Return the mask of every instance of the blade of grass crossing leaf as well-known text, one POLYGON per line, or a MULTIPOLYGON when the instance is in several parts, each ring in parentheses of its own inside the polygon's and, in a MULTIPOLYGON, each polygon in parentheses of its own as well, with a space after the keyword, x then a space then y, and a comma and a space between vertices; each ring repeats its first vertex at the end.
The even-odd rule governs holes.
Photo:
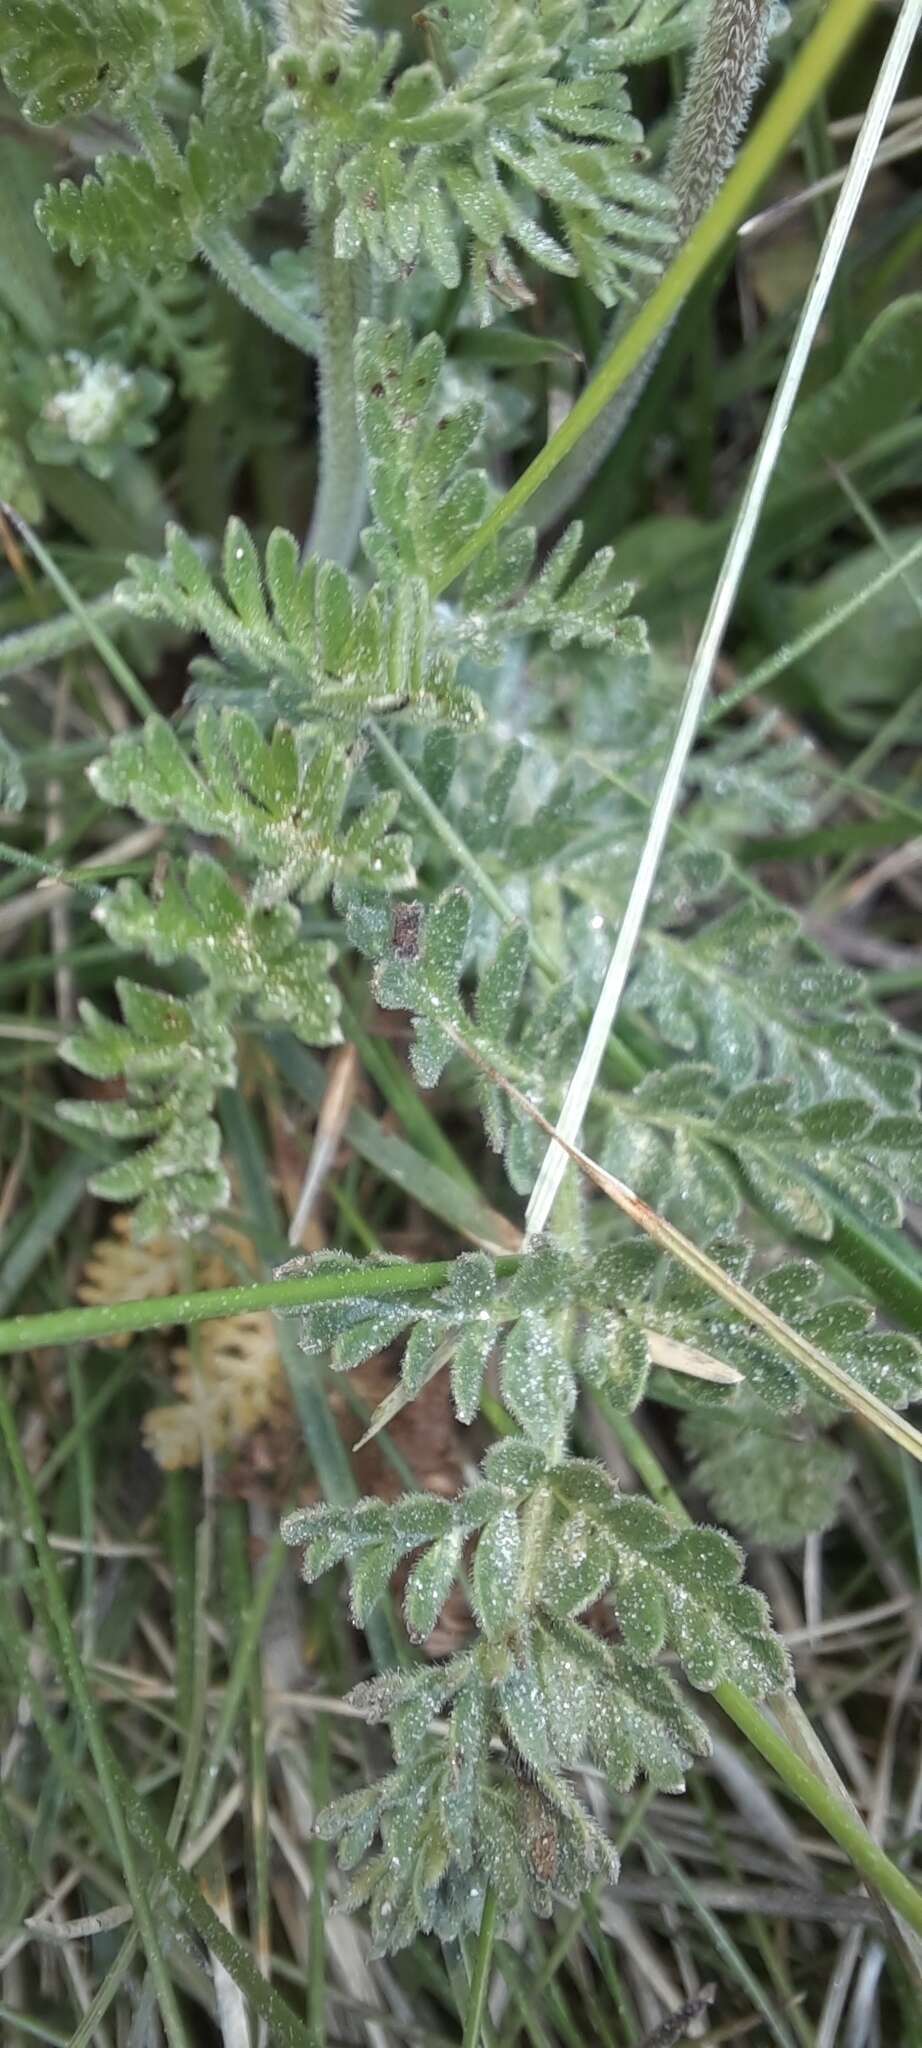
MULTIPOLYGON (((151 1329, 196 1323, 259 1309, 292 1310, 312 1301, 348 1298, 352 1296, 384 1297, 409 1290, 426 1292, 445 1284, 452 1274, 452 1259, 385 1266, 356 1275, 316 1274, 122 1303, 20 1316, 0 1322, 0 1356, 26 1348, 41 1348, 151 1329)), ((496 1261, 500 1275, 514 1271, 519 1259, 506 1255, 496 1261)))
MULTIPOLYGON (((713 701, 702 716, 702 729, 707 730, 724 719, 749 697, 763 692, 790 668, 882 594, 895 582, 904 579, 908 571, 922 559, 922 538, 848 598, 830 610, 825 616, 747 673, 740 681, 713 701)), ((836 786, 851 786, 853 771, 843 771, 834 776, 836 786)))
POLYGON ((5 511, 24 538, 36 559, 61 596, 68 610, 81 625, 86 638, 93 645, 132 707, 142 719, 156 714, 153 703, 131 668, 107 633, 99 615, 85 605, 71 583, 25 518, 7 505, 5 511))
MULTIPOLYGON (((482 1222, 458 1213, 457 1197, 440 1172, 390 1133, 383 1132, 365 1110, 355 1108, 347 1126, 347 1134, 364 1157, 398 1185, 403 1186, 434 1213, 453 1223, 485 1248, 493 1250, 498 1242, 511 1245, 516 1232, 501 1219, 488 1224, 495 1212, 486 1211, 482 1222)), ((506 925, 516 922, 514 914, 406 763, 387 742, 387 765, 397 762, 400 773, 394 775, 420 810, 506 925)), ((883 1308, 894 1310, 894 1303, 906 1301, 905 1244, 894 1231, 886 1244, 879 1230, 874 1236, 874 1255, 865 1244, 852 1271, 883 1308)), ((322 1101, 324 1067, 304 1049, 288 1039, 276 1042, 276 1059, 287 1079, 314 1103, 322 1101)), ((652 1063, 610 1038, 606 1058, 616 1049, 619 1062, 628 1069, 623 1078, 633 1084, 652 1063)), ((558 977, 553 961, 538 948, 531 948, 535 964, 556 984, 558 977)), ((922 1294, 907 1307, 895 1309, 913 1327, 916 1313, 922 1322, 922 1294)), ((637 801, 649 801, 623 778, 612 777, 637 801)), ((824 1201, 835 1209, 838 1197, 824 1186, 824 1201)), ((779 843, 776 835, 766 850, 776 851, 779 843)), ((850 1264, 843 1235, 842 1256, 850 1264)), ((888 844, 891 831, 884 827, 888 844)))
POLYGON ((624 1187, 574 1148, 571 1156, 611 1199, 663 1248, 775 1342, 802 1370, 825 1386, 863 1420, 874 1425, 915 1458, 922 1462, 922 1435, 913 1425, 852 1379, 850 1375, 722 1270, 712 1259, 624 1187))
POLYGON ((922 1462, 922 1435, 915 1427, 854 1381, 850 1375, 732 1277, 695 1244, 626 1186, 567 1140, 520 1090, 453 1032, 458 1044, 510 1097, 629 1219, 662 1249, 767 1336, 807 1374, 834 1393, 856 1415, 880 1429, 900 1447, 922 1462))
MULTIPOLYGON (((905 0, 865 117, 772 404, 737 515, 724 563, 691 667, 673 744, 651 814, 648 830, 617 939, 586 1040, 563 1103, 557 1128, 565 1138, 576 1140, 617 1017, 711 679, 812 346, 829 299, 839 264, 922 14, 922 0, 905 0)), ((563 1149, 552 1144, 546 1153, 529 1201, 527 1224, 529 1234, 541 1234, 549 1218, 567 1165, 563 1149)))
POLYGON ((549 442, 449 562, 439 588, 446 590, 477 556, 518 513, 576 445, 642 361, 748 210, 753 198, 834 71, 870 9, 870 0, 834 0, 801 48, 737 160, 714 204, 688 239, 620 343, 614 349, 549 442))
MULTIPOLYGON (((797 1751, 762 1708, 731 1683, 723 1683, 714 1690, 716 1701, 788 1788, 846 1853, 856 1869, 892 1908, 902 1915, 916 1934, 922 1933, 922 1895, 871 1836, 857 1810, 847 1807, 832 1787, 797 1751)), ((593 1395, 652 1498, 686 1524, 691 1520, 649 1445, 633 1418, 617 1411, 610 1402, 593 1395)), ((798 1710, 796 1701, 790 1699, 789 1710, 798 1710)))

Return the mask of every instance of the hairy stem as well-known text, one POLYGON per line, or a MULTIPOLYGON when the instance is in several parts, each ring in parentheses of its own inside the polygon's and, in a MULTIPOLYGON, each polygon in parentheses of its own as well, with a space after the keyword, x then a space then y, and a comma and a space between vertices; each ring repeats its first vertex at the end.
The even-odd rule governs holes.
MULTIPOLYGON (((192 223, 199 249, 225 287, 245 308, 298 350, 311 356, 318 354, 319 330, 316 322, 302 312, 281 289, 270 272, 257 264, 229 227, 218 225, 200 230, 192 223)), ((187 173, 179 150, 164 120, 153 106, 135 101, 130 109, 131 124, 160 181, 182 194, 187 190, 187 173)))
MULTIPOLYGON (((404 1263, 343 1273, 318 1273, 150 1299, 21 1316, 0 1323, 0 1354, 161 1327, 195 1323, 263 1308, 288 1311, 310 1302, 346 1298, 377 1298, 410 1291, 428 1291, 446 1284, 455 1268, 452 1259, 422 1263, 404 1263)), ((512 1253, 495 1261, 498 1274, 515 1272, 520 1259, 512 1253)))
POLYGON ((685 240, 712 203, 732 163, 736 145, 747 118, 764 62, 771 0, 713 0, 694 58, 667 166, 667 178, 677 198, 679 235, 685 240))
POLYGON ((334 249, 335 204, 329 206, 316 222, 312 239, 321 311, 319 327, 320 468, 318 490, 305 551, 348 566, 355 550, 365 506, 365 461, 357 418, 354 361, 355 334, 368 297, 367 267, 358 260, 346 261, 336 256, 334 249))
POLYGON ((20 673, 73 652, 87 644, 91 637, 90 626, 108 627, 120 621, 127 621, 127 615, 110 591, 83 606, 80 614, 64 613, 9 634, 0 643, 0 677, 20 673))
POLYGON ((300 310, 279 287, 269 270, 257 264, 230 229, 219 225, 198 236, 199 248, 221 282, 247 310, 297 350, 312 357, 318 354, 321 340, 319 325, 311 316, 300 310))

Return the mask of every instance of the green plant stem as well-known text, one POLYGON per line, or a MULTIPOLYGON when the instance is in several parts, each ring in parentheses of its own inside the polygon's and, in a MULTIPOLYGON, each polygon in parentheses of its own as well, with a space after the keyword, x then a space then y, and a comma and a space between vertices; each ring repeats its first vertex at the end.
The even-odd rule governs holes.
MULTIPOLYGON (((257 265, 230 229, 217 224, 209 229, 193 228, 200 251, 227 289, 257 318, 301 352, 313 356, 317 354, 319 335, 317 323, 297 309, 280 289, 270 272, 257 265)), ((130 107, 130 121, 159 179, 185 198, 189 190, 188 173, 177 144, 164 119, 152 104, 135 100, 130 107)))
MULTIPOLYGON (((725 1683, 715 1688, 715 1700, 786 1786, 842 1849, 867 1883, 918 1933, 922 1935, 922 1895, 872 1838, 857 1813, 852 1812, 797 1753, 760 1707, 734 1684, 725 1683)), ((684 1523, 692 1521, 635 1421, 602 1399, 599 1405, 651 1496, 684 1523)))
POLYGON ((105 630, 121 620, 127 621, 127 615, 111 592, 83 605, 79 616, 71 613, 56 616, 8 635, 0 641, 0 677, 20 673, 73 652, 91 640, 93 627, 105 630))
MULTIPOLYGON (((266 1308, 282 1312, 316 1301, 358 1297, 377 1298, 438 1288, 449 1280, 455 1265, 453 1259, 385 1266, 340 1273, 320 1273, 135 1301, 20 1316, 0 1322, 0 1354, 113 1336, 134 1331, 190 1324, 266 1308)), ((518 1268, 519 1258, 511 1254, 496 1259, 498 1274, 510 1274, 518 1268)))
POLYGON ((335 255, 334 234, 336 203, 330 203, 316 224, 312 241, 321 310, 319 360, 320 431, 319 458, 319 485, 305 552, 348 566, 354 554, 366 500, 365 457, 357 416, 354 359, 355 336, 367 294, 364 267, 335 255))
POLYGON ((265 266, 257 264, 235 234, 228 227, 218 226, 198 235, 199 248, 223 285, 249 312, 299 352, 311 357, 317 357, 321 346, 321 334, 318 322, 294 305, 265 266))
POLYGON ((582 439, 655 344, 695 283, 705 272, 749 208, 754 197, 796 131, 818 92, 826 85, 871 7, 873 0, 832 0, 774 95, 715 200, 667 270, 658 286, 547 444, 448 563, 436 594, 447 588, 520 512, 582 439))
POLYGON ((498 1903, 494 1889, 489 1885, 485 1894, 480 1925, 470 1978, 469 1994, 465 2016, 462 2048, 479 2048, 486 2008, 498 1910, 498 1903))
POLYGON ((59 593, 76 621, 80 621, 86 638, 94 646, 135 712, 143 719, 155 715, 155 707, 144 688, 109 636, 99 617, 86 607, 71 583, 26 519, 12 508, 7 508, 8 515, 27 543, 34 557, 59 593))

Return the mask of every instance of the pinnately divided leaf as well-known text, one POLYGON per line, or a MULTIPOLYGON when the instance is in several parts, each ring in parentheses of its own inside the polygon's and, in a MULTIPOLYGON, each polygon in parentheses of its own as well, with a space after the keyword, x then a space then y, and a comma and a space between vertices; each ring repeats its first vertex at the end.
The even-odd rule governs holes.
POLYGON ((466 1927, 489 1879, 509 1910, 526 1897, 539 1913, 578 1893, 601 1867, 613 1874, 616 1861, 568 1784, 564 1774, 589 1756, 619 1790, 629 1790, 640 1772, 665 1791, 681 1790, 689 1762, 709 1748, 705 1728, 655 1659, 664 1641, 672 1644, 693 1683, 709 1689, 729 1677, 757 1697, 790 1683, 785 1651, 769 1630, 762 1597, 740 1584, 741 1558, 735 1546, 715 1529, 680 1529, 660 1507, 620 1495, 601 1468, 570 1458, 556 1463, 514 1441, 493 1447, 478 1482, 452 1502, 424 1494, 350 1510, 313 1507, 290 1516, 282 1529, 287 1542, 306 1545, 305 1570, 311 1578, 342 1558, 352 1558, 364 1615, 368 1588, 377 1599, 408 1548, 422 1549, 406 1583, 405 1610, 413 1633, 430 1631, 462 1565, 463 1544, 472 1549, 471 1599, 483 1633, 446 1665, 386 1674, 352 1696, 371 1719, 391 1721, 398 1767, 381 1785, 351 1795, 320 1818, 321 1833, 340 1837, 343 1866, 354 1869, 379 1833, 386 1854, 364 1864, 356 1895, 370 1900, 379 1947, 400 1946, 415 1919, 447 1935, 466 1927), (610 1586, 624 1642, 614 1647, 575 1617, 610 1586), (436 1712, 447 1716, 446 1741, 433 1741, 429 1723, 436 1712), (506 1754, 498 1777, 491 1761, 491 1742, 506 1754), (592 1571, 580 1579, 580 1560, 592 1554, 592 1571))
MULTIPOLYGON (((523 1434, 493 1447, 485 1462, 485 1514, 524 1499, 558 1455, 578 1380, 617 1410, 632 1411, 648 1390, 692 1409, 689 1440, 705 1459, 701 1475, 720 1513, 751 1535, 770 1525, 772 1485, 753 1486, 747 1515, 745 1488, 733 1488, 734 1444, 742 1472, 754 1461, 763 1438, 767 1463, 791 1448, 791 1481, 776 1489, 776 1529, 793 1527, 796 1512, 802 1534, 824 1524, 849 1467, 827 1434, 837 1415, 836 1404, 805 1381, 776 1348, 683 1269, 661 1258, 649 1242, 637 1236, 578 1259, 552 1239, 532 1240, 514 1275, 502 1281, 484 1253, 463 1254, 455 1263, 449 1285, 427 1298, 415 1292, 374 1301, 361 1296, 362 1262, 330 1252, 297 1263, 300 1271, 351 1271, 357 1284, 354 1296, 296 1311, 304 1350, 328 1353, 335 1370, 349 1370, 404 1338, 400 1397, 388 1396, 374 1425, 415 1396, 436 1372, 449 1371, 456 1413, 463 1424, 474 1420, 488 1364, 497 1361, 500 1389, 523 1434), (726 1452, 726 1491, 719 1482, 719 1460, 706 1464, 710 1428, 726 1452), (797 1505, 794 1471, 805 1477, 816 1465, 817 1492, 804 1485, 797 1505)), ((713 1258, 861 1384, 899 1410, 922 1396, 922 1351, 909 1335, 877 1328, 867 1302, 823 1297, 820 1268, 798 1259, 751 1278, 752 1251, 737 1239, 718 1239, 708 1247, 713 1258)), ((555 1612, 574 1612, 608 1583, 611 1568, 597 1541, 560 1523, 551 1553, 555 1612)))
POLYGON ((792 1085, 796 1108, 832 1096, 857 1094, 888 1112, 912 1111, 918 1098, 919 1066, 898 1042, 889 1019, 865 1001, 860 976, 839 964, 808 956, 801 946, 797 921, 783 907, 743 901, 690 935, 649 934, 630 988, 630 1004, 651 1016, 666 1042, 685 1055, 707 1061, 732 1086, 745 1085, 763 1076, 783 1078, 792 1085))
POLYGON ((115 0, 48 0, 48 5, 32 6, 29 0, 11 0, 0 24, 0 67, 11 92, 22 101, 26 118, 37 124, 51 124, 85 114, 100 105, 119 108, 127 96, 150 89, 161 75, 172 67, 174 52, 169 14, 159 0, 134 0, 130 13, 115 0))
POLYGON ((672 238, 672 205, 665 187, 636 167, 643 159, 642 129, 632 115, 618 56, 618 36, 604 10, 595 10, 593 38, 581 33, 580 9, 558 11, 553 31, 546 36, 530 7, 497 5, 486 10, 478 27, 477 48, 462 55, 455 83, 446 86, 432 62, 402 70, 389 91, 384 86, 397 61, 400 40, 360 31, 347 41, 319 41, 311 50, 283 49, 274 62, 279 93, 268 117, 286 148, 285 184, 308 192, 313 208, 334 213, 336 254, 342 259, 367 254, 387 276, 425 256, 445 287, 457 286, 461 275, 459 240, 471 243, 473 292, 482 319, 492 303, 515 305, 532 296, 519 267, 521 257, 563 275, 581 273, 606 306, 632 293, 634 277, 656 272, 672 238), (540 223, 538 199, 548 205, 554 231, 540 223))
MULTIPOLYGON (((636 1490, 661 1432, 713 1512, 741 1535, 784 1549, 832 1527, 853 1468, 856 1414, 917 1451, 920 1435, 894 1413, 922 1398, 922 1350, 869 1306, 911 1294, 910 1254, 895 1232, 922 1179, 911 969, 868 983, 822 951, 822 927, 762 855, 895 842, 868 887, 887 886, 895 942, 908 927, 911 798, 882 749, 911 739, 916 542, 886 570, 889 514, 912 477, 922 294, 875 308, 893 264, 871 262, 866 333, 832 319, 776 462, 742 622, 761 675, 795 665, 800 719, 726 699, 702 725, 684 770, 674 736, 688 725, 687 638, 750 440, 739 398, 771 370, 771 347, 737 357, 717 272, 675 324, 619 447, 573 524, 530 531, 513 510, 592 410, 578 391, 656 281, 728 168, 764 55, 768 5, 704 0, 441 0, 421 15, 341 0, 7 0, 0 12, 5 207, 0 237, 0 504, 10 710, 0 752, 6 859, 67 886, 0 909, 0 930, 30 919, 26 961, 2 965, 4 988, 49 988, 65 1034, 26 1026, 24 1084, 40 1137, 73 1127, 101 1198, 132 1206, 106 1316, 50 1318, 58 1332, 142 1322, 212 1309, 233 1365, 233 1281, 255 1278, 259 1151, 268 1140, 274 1197, 302 1185, 291 1238, 331 1247, 287 1262, 298 1346, 308 1355, 311 1472, 283 1531, 311 1583, 339 1571, 363 1671, 351 1708, 388 1731, 393 1768, 366 1781, 376 1743, 337 1743, 318 1838, 338 1844, 337 1910, 366 1912, 376 1954, 429 1934, 474 1965, 464 2042, 483 2032, 495 1912, 524 1927, 618 1878, 607 1795, 676 1794, 710 1743, 698 1691, 737 1713, 790 1687, 792 1665, 733 1535, 688 1518, 667 1486, 636 1490), (408 1482, 325 1489, 323 1377, 367 1368, 385 1389, 365 1429, 408 1482), (616 979, 611 952, 642 894, 645 906, 619 1013, 563 1151, 578 1165, 541 1236, 524 1205, 616 979), (451 1392, 450 1458, 421 1459, 384 1432, 425 1391, 424 1427, 451 1392), (482 1249, 409 1268, 408 1195, 482 1249), (883 739, 833 788, 817 715, 842 739, 885 705, 883 739), (43 1110, 38 1037, 71 1069, 58 1111, 43 1110), (51 619, 19 553, 20 536, 69 609, 51 619), (835 802, 864 784, 881 818, 829 820, 835 802), (652 61, 649 143, 633 110, 633 68, 652 61), (824 687, 860 611, 846 698, 824 687), (628 1465, 586 1455, 594 1427, 615 1433, 628 1465), (661 861, 656 826, 680 768, 683 789, 661 861), (379 1659, 380 1627, 400 1617, 412 1648, 379 1659), (317 1132, 288 1118, 288 1089, 318 1110, 317 1132), (70 649, 53 702, 37 668, 70 649), (368 1173, 391 1175, 397 1202, 368 1200, 368 1173), (873 531, 873 562, 854 552, 852 513, 873 531), (94 1000, 71 1005, 70 976, 85 963, 94 1000), (99 631, 115 610, 132 669, 99 631), (775 659, 782 600, 799 642, 775 659), (43 770, 51 793, 47 832, 35 831, 43 770), (308 1059, 353 1032, 350 1059, 308 1059), (135 979, 106 977, 123 955, 143 958, 135 979), (53 560, 27 522, 54 519, 53 560), (339 1185, 339 1140, 362 1170, 339 1185), (897 1025, 871 992, 898 987, 897 1025), (133 848, 113 813, 144 821, 133 848), (866 1295, 840 1292, 846 1259, 866 1295)), ((263 1324, 239 1415, 211 1432, 228 1494, 261 1485, 292 1435, 281 1348, 251 1301, 244 1320, 263 1324)), ((738 200, 818 93, 862 8, 844 6, 797 50, 735 182, 738 200)), ((771 1711, 748 1728, 878 1896, 907 1907, 910 1885, 819 1784, 811 1797, 771 1711)), ((735 202, 731 191, 648 311, 650 334, 735 202)), ((864 126, 840 205, 848 212, 867 150, 864 126)), ((191 1349, 172 1354, 186 1392, 201 1375, 191 1349)), ((167 1409, 162 1463, 186 1459, 167 1409)), ((16 1163, 0 1204, 23 1200, 16 1163)), ((845 918, 841 952, 863 957, 845 918)))
POLYGON ((185 1001, 123 980, 116 984, 124 1022, 114 1022, 86 1001, 80 1007, 82 1030, 64 1042, 62 1056, 82 1073, 102 1082, 125 1081, 125 1099, 66 1100, 59 1112, 67 1120, 106 1139, 141 1142, 137 1150, 96 1174, 91 1184, 96 1192, 113 1201, 138 1201, 134 1225, 139 1240, 171 1233, 181 1235, 202 1228, 215 1208, 225 1205, 230 1191, 220 1158, 221 1133, 213 1112, 218 1089, 234 1085, 237 1070, 228 999, 204 991, 185 1001))
POLYGON ((201 854, 190 857, 181 881, 173 870, 168 871, 155 898, 146 894, 137 883, 125 879, 94 913, 115 944, 143 951, 158 963, 187 957, 196 963, 217 993, 248 999, 259 1019, 288 1023, 298 1037, 310 1044, 328 1045, 339 1041, 339 996, 328 975, 336 950, 328 941, 302 941, 299 914, 290 903, 261 908, 242 898, 219 865, 201 854))
POLYGON ((922 1137, 917 1119, 903 1115, 877 1115, 866 1098, 826 1099, 795 1109, 787 1083, 770 1079, 732 1090, 724 1089, 710 1069, 688 1062, 649 1076, 629 1095, 619 1096, 610 1106, 599 1152, 603 1165, 657 1207, 713 1233, 735 1223, 746 1186, 781 1224, 808 1237, 829 1238, 833 1231, 832 1193, 845 1193, 869 1222, 893 1227, 902 1221, 901 1195, 913 1195, 922 1181, 922 1137), (741 1181, 736 1180, 729 1162, 740 1168, 741 1181))
MULTIPOLYGON (((205 70, 199 107, 191 116, 183 150, 167 139, 168 175, 160 159, 105 153, 79 186, 69 179, 47 189, 38 207, 38 220, 54 249, 65 249, 77 265, 92 260, 104 280, 116 275, 141 285, 155 273, 178 277, 195 253, 201 236, 257 207, 275 182, 276 148, 263 122, 268 87, 266 34, 257 14, 239 0, 224 0, 221 9, 207 11, 205 37, 214 36, 205 70)), ((168 75, 176 54, 172 9, 162 0, 134 0, 130 11, 117 0, 55 0, 50 8, 31 9, 28 4, 11 9, 18 26, 7 30, 7 76, 14 91, 28 90, 25 109, 33 120, 52 121, 101 104, 114 106, 130 124, 148 120, 158 79, 168 75), (18 18, 30 21, 26 38, 18 18)))
MULTIPOLYGON (((365 320, 360 325, 355 352, 359 423, 367 451, 374 524, 362 535, 365 551, 384 582, 419 574, 437 594, 442 588, 446 564, 481 523, 492 497, 487 475, 470 462, 483 425, 483 408, 475 398, 445 409, 439 403, 446 351, 439 337, 431 333, 414 347, 408 326, 365 320)), ((459 614, 441 625, 446 644, 499 662, 510 637, 542 636, 556 651, 573 644, 642 653, 648 646, 643 622, 628 611, 634 589, 615 575, 613 550, 604 548, 570 581, 582 537, 579 521, 569 527, 534 581, 527 583, 536 544, 530 529, 518 527, 485 552, 466 577, 459 614)))
POLYGON ((282 723, 265 737, 253 717, 243 709, 204 707, 196 717, 193 751, 187 752, 175 730, 160 719, 150 720, 140 732, 121 737, 90 773, 94 788, 110 803, 129 807, 141 817, 160 823, 181 823, 194 831, 228 841, 255 872, 252 902, 263 910, 290 896, 313 902, 335 882, 386 890, 411 887, 415 879, 407 835, 389 832, 400 802, 393 792, 376 796, 362 808, 347 813, 355 769, 354 756, 336 738, 317 740, 282 723))
POLYGON ((223 551, 223 588, 214 581, 196 548, 181 528, 169 527, 164 564, 133 556, 129 561, 130 580, 120 587, 119 598, 131 612, 205 634, 221 663, 211 693, 226 700, 234 692, 256 711, 267 711, 306 729, 325 729, 352 743, 364 719, 390 714, 469 729, 483 716, 478 698, 455 680, 453 662, 430 645, 431 606, 424 583, 408 577, 395 592, 362 594, 355 580, 335 564, 312 556, 304 564, 295 536, 278 528, 269 536, 263 566, 244 523, 234 518, 227 525, 223 551))

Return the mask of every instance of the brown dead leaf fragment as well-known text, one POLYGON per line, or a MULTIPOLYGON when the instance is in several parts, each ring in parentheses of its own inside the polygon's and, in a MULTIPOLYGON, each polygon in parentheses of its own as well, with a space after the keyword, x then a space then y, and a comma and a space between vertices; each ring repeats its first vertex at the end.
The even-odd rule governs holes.
MULTIPOLYGON (((177 1292, 181 1285, 181 1270, 184 1248, 177 1239, 161 1237, 136 1245, 132 1234, 132 1215, 119 1212, 112 1218, 109 1234, 95 1242, 90 1251, 77 1292, 77 1299, 86 1306, 95 1306, 156 1298, 177 1292)), ((131 1340, 129 1333, 97 1341, 109 1348, 124 1348, 131 1340)))
POLYGON ((270 1312, 251 1312, 198 1325, 194 1343, 178 1346, 171 1354, 179 1403, 150 1410, 144 1420, 144 1436, 149 1449, 164 1469, 176 1469, 177 1464, 198 1464, 205 1446, 214 1454, 239 1450, 264 1423, 294 1430, 294 1420, 284 1370, 278 1349, 275 1320, 270 1312))
MULTIPOLYGON (((265 1428, 297 1440, 296 1424, 278 1346, 275 1321, 270 1312, 252 1312, 199 1324, 189 1342, 177 1344, 170 1354, 178 1400, 149 1409, 142 1426, 146 1447, 164 1471, 198 1466, 206 1448, 213 1454, 241 1452, 254 1433, 265 1428)), ((115 1215, 109 1234, 92 1246, 78 1294, 89 1305, 148 1299, 192 1289, 220 1288, 239 1281, 242 1273, 257 1274, 259 1263, 249 1238, 228 1226, 217 1226, 209 1241, 197 1247, 167 1236, 139 1246, 133 1242, 131 1215, 115 1215)))

